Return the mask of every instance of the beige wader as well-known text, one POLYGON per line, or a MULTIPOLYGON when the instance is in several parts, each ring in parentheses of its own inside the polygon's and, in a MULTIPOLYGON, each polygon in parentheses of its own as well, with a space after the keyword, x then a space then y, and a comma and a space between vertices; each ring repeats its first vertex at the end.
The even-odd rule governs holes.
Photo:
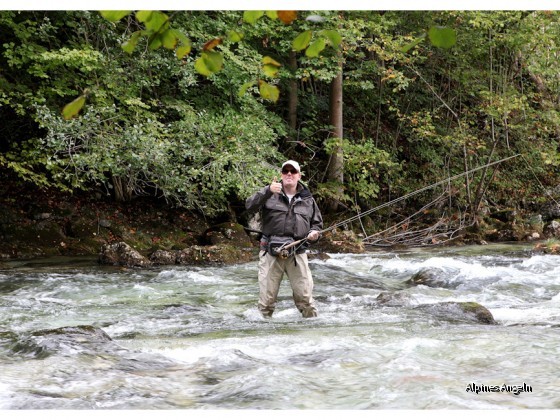
POLYGON ((271 317, 276 305, 280 284, 286 272, 293 292, 293 298, 296 306, 304 318, 317 317, 317 311, 313 304, 313 299, 312 295, 313 287, 313 279, 308 264, 307 254, 303 253, 284 259, 270 255, 268 252, 261 250, 259 254, 259 264, 258 277, 260 294, 259 295, 258 307, 264 317, 271 317))

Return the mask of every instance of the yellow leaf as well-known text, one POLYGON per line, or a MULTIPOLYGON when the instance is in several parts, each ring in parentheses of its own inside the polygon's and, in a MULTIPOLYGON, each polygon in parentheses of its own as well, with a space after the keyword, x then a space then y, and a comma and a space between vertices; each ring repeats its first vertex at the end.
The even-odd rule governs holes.
POLYGON ((278 67, 281 67, 281 65, 279 62, 268 56, 264 56, 262 60, 263 65, 270 65, 278 67))
POLYGON ((64 119, 68 120, 74 117, 78 114, 85 104, 86 99, 85 95, 81 95, 69 103, 63 108, 62 113, 64 119))
POLYGON ((191 50, 191 46, 190 41, 188 44, 179 46, 176 51, 176 55, 178 59, 182 59, 185 56, 189 54, 191 50))
POLYGON ((106 19, 112 22, 117 22, 121 20, 124 17, 130 14, 132 12, 130 11, 108 10, 110 11, 100 11, 100 14, 106 19))
POLYGON ((279 90, 277 86, 274 86, 269 84, 262 80, 259 80, 259 91, 261 95, 262 98, 276 103, 279 98, 279 90))

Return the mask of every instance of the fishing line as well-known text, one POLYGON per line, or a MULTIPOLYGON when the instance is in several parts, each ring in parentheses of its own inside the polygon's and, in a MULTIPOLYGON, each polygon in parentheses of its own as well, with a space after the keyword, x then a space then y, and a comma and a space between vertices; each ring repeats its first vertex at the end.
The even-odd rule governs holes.
MULTIPOLYGON (((471 169, 463 172, 414 191, 412 192, 363 212, 335 224, 325 229, 319 231, 319 233, 325 233, 356 220, 360 219, 374 212, 402 201, 420 193, 449 182, 453 180, 470 174, 485 168, 493 166, 504 162, 519 156, 522 154, 517 154, 471 169)), ((309 239, 305 238, 282 246, 281 249, 288 249, 295 246, 301 247, 309 239)))
POLYGON ((320 231, 320 233, 325 233, 335 229, 341 226, 361 218, 374 212, 409 198, 420 193, 446 183, 453 180, 470 174, 485 168, 499 164, 519 156, 522 154, 517 154, 512 156, 487 164, 478 167, 453 176, 447 178, 400 197, 363 212, 338 223, 326 229, 320 231))

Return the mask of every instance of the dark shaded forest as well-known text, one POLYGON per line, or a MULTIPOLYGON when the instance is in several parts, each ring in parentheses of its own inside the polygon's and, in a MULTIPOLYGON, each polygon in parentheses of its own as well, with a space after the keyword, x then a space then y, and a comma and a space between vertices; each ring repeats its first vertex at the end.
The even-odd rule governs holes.
MULTIPOLYGON (((209 224, 233 220, 246 225, 250 216, 244 213, 243 200, 277 175, 282 160, 295 159, 301 163, 304 181, 310 186, 329 224, 410 194, 410 198, 372 213, 349 226, 369 245, 444 243, 462 232, 490 231, 488 216, 505 224, 522 214, 540 214, 559 198, 560 80, 557 69, 560 46, 560 12, 539 11, 308 11, 287 16, 269 12, 253 17, 238 11, 186 11, 130 13, 113 20, 96 11, 0 11, 0 172, 3 182, 2 204, 6 209, 41 196, 47 201, 83 200, 103 206, 115 203, 125 208, 162 208, 195 216, 209 224), (465 172, 469 173, 414 195, 410 193, 465 172), (492 167, 487 164, 515 155, 519 156, 492 167), (149 32, 157 18, 157 30, 149 32)), ((49 213, 28 203, 27 210, 6 211, 2 225, 5 232, 21 212, 49 213)), ((526 231, 494 237, 498 240, 526 240, 526 231)), ((551 210, 538 223, 549 222, 560 215, 551 210)))

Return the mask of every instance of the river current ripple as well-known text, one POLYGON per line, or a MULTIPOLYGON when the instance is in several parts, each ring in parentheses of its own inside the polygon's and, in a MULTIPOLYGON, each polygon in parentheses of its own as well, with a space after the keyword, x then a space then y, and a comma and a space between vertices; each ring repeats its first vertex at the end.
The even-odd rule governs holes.
POLYGON ((271 320, 262 319, 256 309, 257 271, 256 262, 225 267, 194 267, 172 266, 138 270, 98 266, 93 258, 9 262, 9 267, 0 271, 0 409, 448 409, 560 409, 560 256, 534 254, 530 245, 496 245, 474 247, 377 251, 365 254, 332 254, 328 260, 311 260, 319 318, 303 320, 292 303, 288 280, 283 281, 277 310, 271 320), (417 309, 422 305, 442 302, 477 302, 489 309, 497 323, 492 325, 438 317, 417 309), (422 269, 437 269, 446 279, 446 287, 409 286, 406 281, 422 269), (377 299, 381 292, 399 294, 397 304, 381 305, 377 299))

